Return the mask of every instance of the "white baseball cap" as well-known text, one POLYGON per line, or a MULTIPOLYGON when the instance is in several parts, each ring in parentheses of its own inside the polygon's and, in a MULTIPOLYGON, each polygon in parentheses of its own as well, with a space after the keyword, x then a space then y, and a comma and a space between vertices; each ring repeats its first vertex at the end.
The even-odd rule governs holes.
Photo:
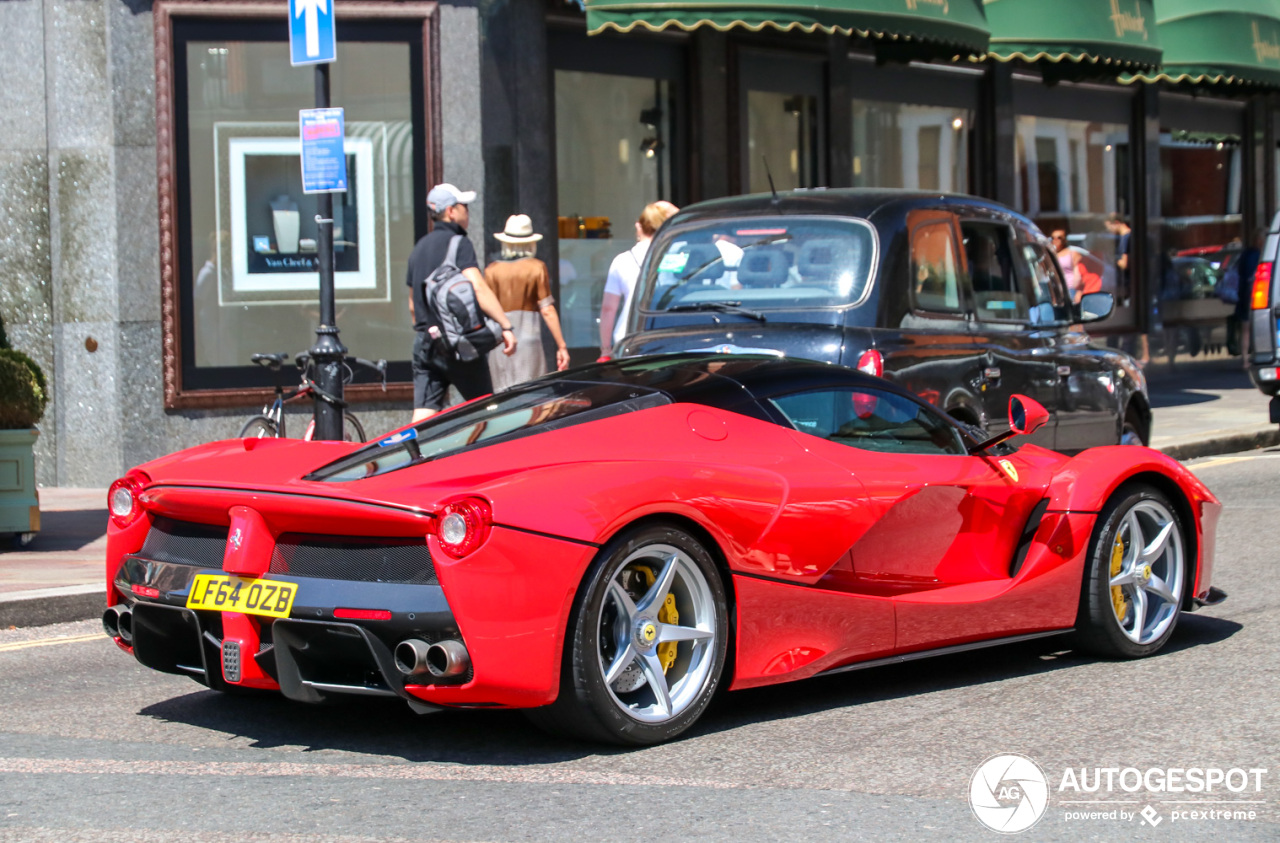
POLYGON ((435 212, 440 212, 456 204, 468 205, 475 200, 477 195, 475 191, 462 191, 451 184, 445 183, 433 187, 428 194, 427 203, 431 210, 435 212))

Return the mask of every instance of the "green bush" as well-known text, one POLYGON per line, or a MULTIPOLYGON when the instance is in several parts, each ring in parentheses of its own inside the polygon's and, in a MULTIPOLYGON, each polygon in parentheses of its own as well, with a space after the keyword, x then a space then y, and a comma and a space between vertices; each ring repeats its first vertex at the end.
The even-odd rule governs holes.
POLYGON ((32 427, 42 416, 48 401, 47 385, 41 368, 25 354, 11 349, 0 349, 0 429, 20 429, 32 427))
POLYGON ((0 315, 0 350, 11 348, 6 334, 2 315, 0 315))

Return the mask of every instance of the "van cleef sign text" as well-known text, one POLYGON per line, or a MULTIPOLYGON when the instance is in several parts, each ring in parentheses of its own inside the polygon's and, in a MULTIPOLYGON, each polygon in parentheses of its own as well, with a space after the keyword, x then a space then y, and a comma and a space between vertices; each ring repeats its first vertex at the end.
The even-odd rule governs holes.
POLYGON ((1122 10, 1120 0, 1110 0, 1111 12, 1110 18, 1114 26, 1116 37, 1121 38, 1127 33, 1141 34, 1143 41, 1147 41, 1149 36, 1145 25, 1146 21, 1141 12, 1141 5, 1139 0, 1133 0, 1133 13, 1122 10))

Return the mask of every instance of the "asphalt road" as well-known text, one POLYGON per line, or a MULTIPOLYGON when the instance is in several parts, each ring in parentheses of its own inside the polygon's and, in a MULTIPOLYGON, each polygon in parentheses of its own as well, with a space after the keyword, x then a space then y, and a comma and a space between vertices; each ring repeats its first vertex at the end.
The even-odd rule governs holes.
POLYGON ((515 712, 450 712, 418 717, 396 703, 315 709, 277 699, 224 697, 183 678, 147 672, 102 637, 95 622, 0 632, 0 840, 238 841, 243 840, 647 840, 695 837, 711 840, 998 839, 977 822, 966 801, 971 775, 986 758, 1011 751, 1032 758, 1047 774, 1050 796, 1046 815, 1024 840, 1183 839, 1275 840, 1280 837, 1280 581, 1274 548, 1280 545, 1280 452, 1256 452, 1191 463, 1227 505, 1219 528, 1217 584, 1231 595, 1226 603, 1183 617, 1169 648, 1144 662, 1111 663, 1078 656, 1053 639, 728 695, 685 740, 636 752, 608 750, 546 738, 515 712), (1108 767, 1260 769, 1261 790, 1174 794, 1059 791, 1065 771, 1108 767), (1175 819, 1173 811, 1255 811, 1255 820, 1175 819), (1150 804, 1156 820, 1068 817, 1078 811, 1139 811, 1150 804))

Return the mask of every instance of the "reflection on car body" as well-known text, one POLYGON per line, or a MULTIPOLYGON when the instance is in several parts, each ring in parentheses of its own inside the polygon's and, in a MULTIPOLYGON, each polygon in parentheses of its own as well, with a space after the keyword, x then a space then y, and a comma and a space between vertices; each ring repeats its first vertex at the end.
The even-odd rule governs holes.
POLYGON ((1014 391, 1034 397, 1051 411, 1051 419, 1032 441, 1069 452, 1096 445, 1149 441, 1150 411, 1141 370, 1126 354, 1093 344, 1078 325, 1109 315, 1115 276, 1095 257, 1085 260, 1087 301, 1072 301, 1049 243, 1030 220, 998 204, 970 197, 918 192, 850 189, 806 191, 715 200, 686 207, 660 230, 645 263, 620 356, 732 346, 779 349, 788 355, 856 367, 899 383, 966 423, 996 433, 1004 426, 1004 409, 1014 391))

